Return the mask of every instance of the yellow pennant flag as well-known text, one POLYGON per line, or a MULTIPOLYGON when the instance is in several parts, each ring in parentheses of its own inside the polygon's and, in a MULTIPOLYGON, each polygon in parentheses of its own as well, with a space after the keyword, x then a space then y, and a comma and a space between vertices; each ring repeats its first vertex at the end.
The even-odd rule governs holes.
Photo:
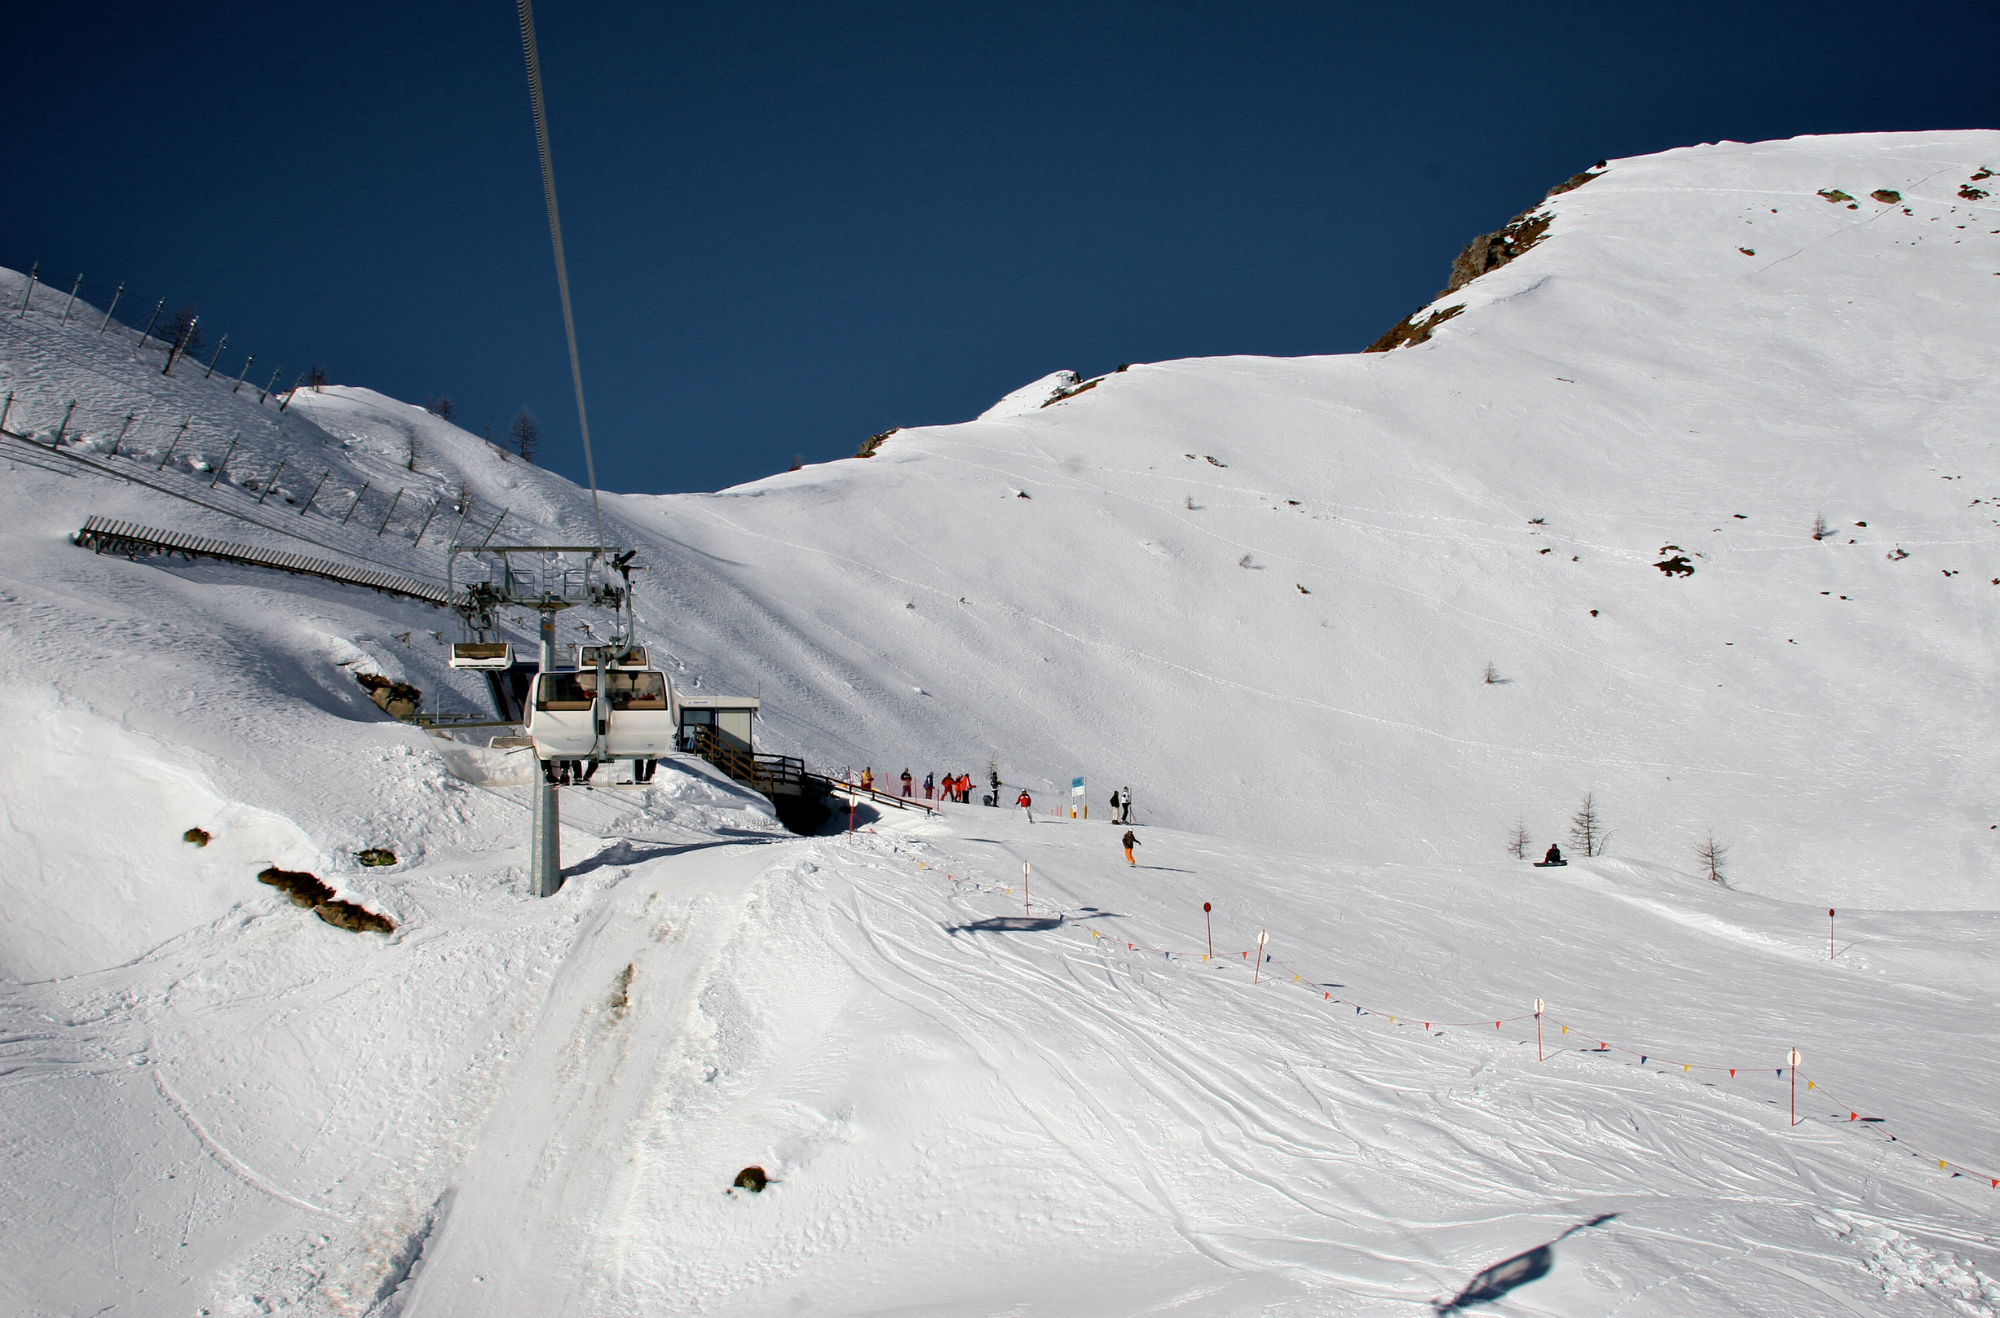
POLYGON ((1689 1072, 1691 1068, 1691 1064, 1684 1064, 1684 1073, 1689 1072))
POLYGON ((1808 1084, 1809 1091, 1815 1088, 1815 1082, 1809 1081, 1808 1084))
POLYGON ((1939 1165, 1941 1169, 1947 1169, 1947 1164, 1945 1160, 1939 1159, 1939 1165))
POLYGON ((1560 1028, 1562 1034, 1566 1035, 1567 1031, 1567 1025, 1560 1028))

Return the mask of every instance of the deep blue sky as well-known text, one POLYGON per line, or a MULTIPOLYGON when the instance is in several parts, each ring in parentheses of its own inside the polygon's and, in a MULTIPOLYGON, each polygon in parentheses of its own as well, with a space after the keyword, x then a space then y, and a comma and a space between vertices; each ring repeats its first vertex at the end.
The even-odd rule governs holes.
MULTIPOLYGON (((848 453, 872 431, 970 418, 1003 393, 1051 370, 1224 353, 1303 354, 1357 350, 1440 288, 1456 250, 1595 160, 1706 141, 1854 131, 1995 126, 1995 86, 1982 61, 2000 46, 1995 5, 1125 3, 634 4, 541 0, 537 18, 600 481, 609 489, 705 490, 848 453)), ((42 269, 62 289, 77 274, 199 306, 204 323, 267 366, 326 363, 333 378, 412 400, 447 392, 470 430, 529 405, 550 432, 544 462, 579 478, 582 471, 513 4, 430 3, 273 6, 22 3, 6 23, 9 205, 0 221, 0 264, 42 269)))

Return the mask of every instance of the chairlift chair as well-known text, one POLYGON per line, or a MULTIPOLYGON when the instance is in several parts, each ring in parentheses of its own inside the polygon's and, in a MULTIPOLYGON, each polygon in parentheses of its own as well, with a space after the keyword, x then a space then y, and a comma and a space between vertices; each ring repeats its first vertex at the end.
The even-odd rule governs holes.
POLYGON ((596 763, 611 760, 633 760, 635 781, 649 781, 658 758, 674 750, 675 718, 671 686, 665 673, 657 669, 620 667, 603 669, 603 691, 599 690, 600 669, 549 670, 536 676, 526 730, 550 778, 588 778, 596 763))
POLYGON ((512 668, 514 661, 511 643, 459 642, 451 646, 450 666, 456 669, 484 671, 504 671, 512 668))

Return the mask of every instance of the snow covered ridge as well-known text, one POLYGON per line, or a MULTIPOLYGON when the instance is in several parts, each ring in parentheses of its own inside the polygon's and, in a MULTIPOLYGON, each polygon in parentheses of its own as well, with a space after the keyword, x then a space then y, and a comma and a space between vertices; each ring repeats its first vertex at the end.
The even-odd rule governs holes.
POLYGON ((2000 133, 1942 133, 1723 144, 1622 161, 1534 210, 1548 225, 1418 315, 1464 306, 1424 342, 1373 355, 1138 364, 1092 381, 1058 371, 963 425, 898 430, 868 460, 827 463, 713 494, 606 498, 612 538, 641 550, 641 637, 688 691, 760 694, 759 744, 826 768, 1000 772, 1046 807, 1132 784, 1143 842, 1130 869, 1106 825, 966 806, 837 839, 788 836, 764 801, 696 764, 665 765, 651 790, 565 794, 567 887, 547 902, 524 896, 525 797, 467 747, 452 760, 373 704, 356 675, 421 690, 426 708, 483 709, 483 688, 444 663, 451 615, 414 600, 240 564, 91 554, 68 539, 91 517, 435 583, 454 535, 589 539, 587 495, 416 408, 351 385, 260 404, 41 306, 0 321, 7 460, 0 702, 16 752, 0 775, 0 1149, 0 1309, 377 1315, 690 1312, 1421 1313, 1511 1281, 1494 1313, 1996 1312, 1994 1057, 1993 605, 2000 602, 2000 476, 1990 461, 2000 217, 1982 197, 2000 133), (1540 853, 1591 792, 1610 855, 1534 871, 1504 852, 1517 823, 1540 853), (335 927, 256 878, 270 870, 312 879, 392 932, 335 927), (1701 877, 1695 847, 1710 834, 1735 848, 1722 884, 1701 877), (1804 1051, 1798 1127, 1788 1125, 1790 1049, 1804 1051), (771 1174, 762 1194, 728 1193, 749 1165, 771 1174))

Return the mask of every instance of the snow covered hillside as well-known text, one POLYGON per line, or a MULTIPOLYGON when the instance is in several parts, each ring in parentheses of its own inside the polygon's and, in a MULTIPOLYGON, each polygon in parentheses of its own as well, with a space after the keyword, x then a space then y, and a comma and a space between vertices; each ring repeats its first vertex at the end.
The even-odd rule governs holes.
POLYGON ((487 710, 485 687, 445 665, 452 615, 411 599, 244 566, 88 554, 67 539, 92 514, 442 583, 446 544, 592 542, 589 494, 417 408, 350 385, 267 399, 86 316, 0 272, 2 455, 0 705, 17 750, 0 777, 0 1313, 363 1314, 1424 1314, 1524 1251, 1526 1283, 1487 1298, 1496 1314, 2000 1313, 1996 996, 1994 609, 2000 605, 2000 469, 1992 455, 2000 317, 2000 133, 1932 133, 1712 145, 1608 163, 1461 260, 1462 285, 1414 314, 1384 353, 1138 364, 1093 382, 1052 374, 964 424, 895 431, 873 453, 708 495, 605 495, 606 538, 640 549, 643 636, 688 692, 761 695, 760 743, 825 769, 999 772, 1050 808, 1087 776, 1090 822, 967 806, 818 839, 787 834, 765 801, 695 761, 668 762, 651 788, 564 793, 564 892, 526 896, 527 793, 456 778, 433 740, 371 704, 357 674, 417 686, 428 710, 487 710), (1533 871, 1502 850, 1518 819, 1541 851, 1589 791, 1612 832, 1607 856, 1533 871), (360 934, 314 919, 256 874, 303 871, 396 929, 360 934), (1126 782, 1138 801, 1140 867, 1127 869, 1101 803, 1126 782), (1730 845, 1727 887, 1697 875, 1696 842, 1730 845), (748 1164, 774 1178, 763 1194, 728 1191, 748 1164))

